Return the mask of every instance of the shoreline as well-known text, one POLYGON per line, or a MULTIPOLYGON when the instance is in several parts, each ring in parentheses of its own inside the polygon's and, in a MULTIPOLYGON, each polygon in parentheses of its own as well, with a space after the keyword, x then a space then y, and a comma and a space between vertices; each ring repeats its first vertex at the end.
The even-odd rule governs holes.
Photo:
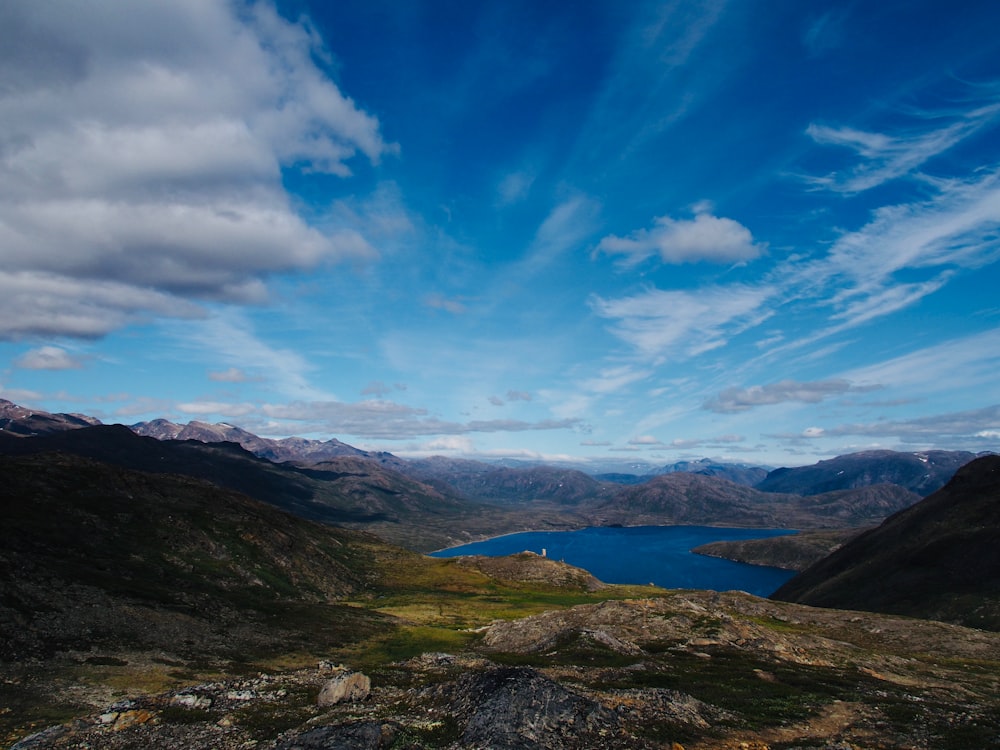
POLYGON ((800 534, 810 529, 793 529, 781 527, 749 526, 711 524, 697 524, 686 523, 682 524, 647 524, 625 525, 618 524, 605 526, 599 525, 589 525, 568 529, 533 529, 508 532, 454 545, 424 553, 427 556, 433 556, 438 553, 480 543, 493 541, 507 537, 523 534, 544 533, 572 533, 590 529, 625 529, 648 528, 707 528, 752 530, 756 529, 785 532, 781 534, 772 534, 767 537, 800 534))

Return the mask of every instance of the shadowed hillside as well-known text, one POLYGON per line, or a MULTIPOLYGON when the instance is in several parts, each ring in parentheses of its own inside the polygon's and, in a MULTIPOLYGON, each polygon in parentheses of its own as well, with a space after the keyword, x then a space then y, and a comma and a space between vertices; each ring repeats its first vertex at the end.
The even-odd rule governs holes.
POLYGON ((944 488, 858 537, 783 585, 771 598, 819 606, 893 613, 960 623, 1000 631, 1000 456, 987 456, 964 466, 944 488))
POLYGON ((338 599, 371 586, 378 578, 374 549, 383 544, 373 537, 304 520, 242 495, 193 478, 133 471, 66 454, 40 454, 22 457, 0 457, 2 477, 0 515, 1 659, 18 661, 68 649, 161 649, 189 655, 213 654, 241 660, 259 653, 338 646, 384 627, 383 618, 335 604, 338 599))

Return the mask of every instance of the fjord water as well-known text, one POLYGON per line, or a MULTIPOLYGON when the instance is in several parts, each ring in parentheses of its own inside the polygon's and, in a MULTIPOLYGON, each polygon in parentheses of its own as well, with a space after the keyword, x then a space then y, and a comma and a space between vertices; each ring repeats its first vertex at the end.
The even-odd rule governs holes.
POLYGON ((766 597, 793 576, 793 572, 777 568, 751 565, 690 553, 691 548, 713 541, 729 541, 762 538, 794 533, 786 529, 756 529, 691 526, 642 526, 638 527, 591 527, 575 531, 527 532, 507 535, 434 552, 436 557, 451 557, 465 555, 503 556, 528 550, 541 554, 544 548, 547 557, 586 569, 606 583, 653 584, 666 588, 682 588, 716 590, 739 590, 766 597))

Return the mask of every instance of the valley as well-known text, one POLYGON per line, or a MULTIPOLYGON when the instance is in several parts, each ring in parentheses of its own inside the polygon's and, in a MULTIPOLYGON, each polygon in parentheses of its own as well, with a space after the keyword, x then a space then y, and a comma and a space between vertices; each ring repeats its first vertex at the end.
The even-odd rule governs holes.
POLYGON ((556 467, 497 467, 475 463, 413 462, 333 445, 341 454, 274 462, 233 443, 154 437, 73 415, 10 415, 0 431, 0 499, 0 738, 12 748, 477 748, 654 748, 728 750, 985 748, 1000 745, 1000 627, 994 583, 1000 457, 973 457, 936 493, 893 468, 908 456, 877 456, 863 473, 875 484, 816 482, 816 493, 768 492, 715 475, 680 470, 623 484, 556 467), (606 584, 585 571, 530 553, 501 558, 433 558, 420 554, 435 546, 528 528, 576 528, 598 524, 700 522, 765 527, 776 518, 797 519, 810 533, 702 551, 803 569, 773 600, 747 594, 606 584), (888 577, 899 601, 888 601, 858 583, 888 577), (334 702, 324 697, 347 683, 355 692, 334 702), (951 586, 956 567, 980 572, 951 586), (907 580, 921 595, 906 595, 907 580))

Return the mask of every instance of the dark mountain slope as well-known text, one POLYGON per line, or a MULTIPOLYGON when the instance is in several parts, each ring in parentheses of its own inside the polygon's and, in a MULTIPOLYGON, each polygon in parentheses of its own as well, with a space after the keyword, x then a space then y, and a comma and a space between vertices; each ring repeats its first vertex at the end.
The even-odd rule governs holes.
POLYGON ((949 484, 914 506, 894 515, 878 527, 863 534, 786 583, 771 598, 827 607, 894 613, 958 623, 1000 631, 1000 456, 982 457, 961 468, 949 484))
POLYGON ((873 450, 840 456, 809 466, 776 469, 755 487, 761 491, 811 495, 878 484, 896 484, 924 497, 943 486, 961 466, 974 459, 976 454, 962 451, 930 451, 914 453, 905 453, 886 450, 873 450))
POLYGON ((371 586, 377 577, 376 550, 385 545, 371 536, 306 521, 247 497, 189 477, 138 472, 71 455, 52 453, 0 459, 0 660, 17 661, 68 649, 113 651, 156 650, 187 656, 208 655, 242 659, 261 653, 319 649, 356 640, 385 627, 384 618, 334 603, 338 598, 371 586))
POLYGON ((378 461, 358 456, 344 456, 305 467, 288 463, 276 464, 256 456, 234 443, 205 443, 194 440, 161 440, 140 436, 120 424, 71 430, 30 438, 19 438, 0 434, 0 454, 25 455, 55 451, 84 456, 129 469, 197 477, 250 496, 308 519, 368 530, 389 541, 417 551, 428 551, 470 541, 474 538, 517 530, 578 527, 587 524, 549 509, 505 509, 447 494, 382 465, 378 461))

